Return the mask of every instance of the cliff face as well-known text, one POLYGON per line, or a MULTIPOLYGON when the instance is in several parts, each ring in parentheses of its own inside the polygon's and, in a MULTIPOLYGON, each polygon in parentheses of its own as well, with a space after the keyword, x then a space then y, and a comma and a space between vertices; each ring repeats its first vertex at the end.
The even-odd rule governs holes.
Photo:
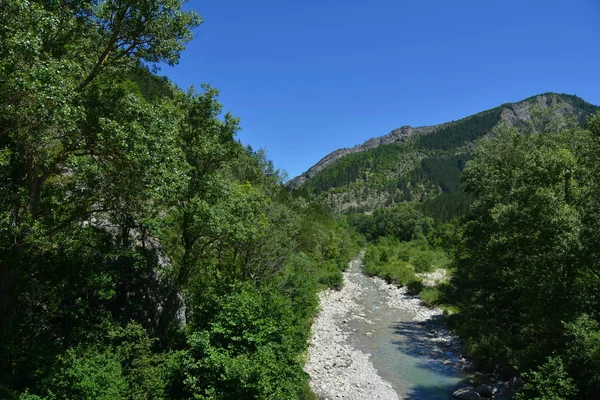
POLYGON ((465 118, 461 120, 430 126, 415 127, 403 126, 393 130, 384 136, 372 138, 363 143, 350 148, 339 149, 327 155, 305 172, 287 182, 286 186, 291 189, 296 189, 304 185, 326 168, 347 155, 367 151, 383 145, 402 142, 413 135, 428 135, 439 131, 443 133, 443 128, 451 127, 459 123, 484 114, 500 110, 499 123, 505 123, 509 125, 516 125, 528 122, 531 118, 531 112, 533 108, 540 109, 551 107, 557 120, 568 115, 574 115, 582 124, 586 117, 600 108, 590 104, 575 96, 550 93, 540 94, 519 102, 504 104, 494 109, 488 110, 465 118))
POLYGON ((533 108, 541 110, 552 107, 553 116, 557 120, 570 115, 576 117, 582 124, 585 120, 584 117, 592 113, 597 107, 586 102, 576 96, 562 95, 551 93, 547 93, 532 97, 516 103, 509 103, 501 106, 502 110, 501 117, 504 122, 510 125, 514 125, 531 120, 531 112, 533 108))

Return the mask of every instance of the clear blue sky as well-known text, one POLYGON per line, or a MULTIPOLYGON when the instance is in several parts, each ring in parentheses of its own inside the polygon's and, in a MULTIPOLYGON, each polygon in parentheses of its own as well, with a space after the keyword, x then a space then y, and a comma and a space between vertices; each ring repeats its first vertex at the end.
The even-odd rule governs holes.
POLYGON ((240 140, 256 149, 264 148, 277 167, 287 171, 290 178, 303 172, 328 153, 338 148, 349 147, 403 125, 421 126, 455 120, 486 109, 548 91, 575 94, 590 102, 600 105, 600 0, 506 0, 502 1, 468 0, 348 0, 262 1, 230 0, 192 1, 186 6, 198 11, 205 21, 197 30, 197 36, 182 55, 179 65, 173 68, 163 67, 162 72, 183 88, 206 82, 220 90, 220 100, 226 109, 241 118, 240 140))

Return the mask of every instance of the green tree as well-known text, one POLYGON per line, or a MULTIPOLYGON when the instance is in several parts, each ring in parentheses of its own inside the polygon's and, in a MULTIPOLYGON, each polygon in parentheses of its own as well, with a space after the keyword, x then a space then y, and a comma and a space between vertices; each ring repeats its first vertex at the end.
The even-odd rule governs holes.
POLYGON ((565 370, 563 363, 560 357, 548 357, 546 362, 537 369, 523 374, 524 384, 522 389, 516 396, 516 400, 565 400, 571 398, 577 391, 572 378, 570 378, 565 370))
MULTIPOLYGON (((143 70, 142 63, 176 62, 183 45, 191 39, 191 29, 200 22, 195 12, 181 11, 180 1, 137 1, 66 2, 3 0, 2 5, 3 22, 0 28, 0 77, 0 151, 2 155, 2 204, 0 208, 0 305, 0 344, 2 377, 10 376, 13 364, 23 353, 31 336, 51 337, 42 327, 50 327, 59 321, 58 315, 47 314, 53 321, 35 319, 41 303, 49 310, 61 310, 62 295, 53 301, 43 293, 61 289, 50 265, 60 265, 59 259, 71 245, 91 249, 80 241, 87 235, 93 235, 94 228, 80 229, 92 220, 103 220, 123 231, 121 249, 128 249, 133 245, 127 239, 137 212, 151 207, 149 200, 167 172, 178 170, 172 164, 160 162, 176 160, 172 153, 173 109, 162 101, 149 105, 127 78, 127 73, 143 70), (26 310, 20 315, 15 314, 16 309, 26 310)), ((59 335, 67 346, 70 338, 69 318, 60 322, 67 331, 59 335)), ((77 271, 67 269, 60 277, 76 277, 77 271)), ((102 272, 96 281, 111 286, 102 272)), ((59 342, 49 348, 60 348, 59 342)))
POLYGON ((235 140, 239 122, 217 102, 218 91, 207 86, 186 92, 150 72, 157 62, 174 63, 200 20, 194 12, 182 10, 180 0, 100 1, 96 2, 1 0, 0 39, 0 397, 31 399, 101 398, 148 399, 215 397, 297 398, 309 395, 300 355, 306 349, 311 320, 315 311, 318 282, 329 285, 341 282, 341 272, 357 246, 347 225, 313 202, 284 190, 284 177, 265 156, 264 151, 252 151, 235 140))
POLYGON ((590 153, 595 147, 589 130, 571 130, 556 132, 522 134, 505 126, 494 138, 481 141, 474 153, 474 159, 467 164, 464 176, 466 188, 476 196, 466 221, 454 278, 454 297, 462 312, 456 317, 459 329, 472 350, 486 366, 520 370, 541 363, 551 350, 561 347, 564 331, 563 321, 568 321, 593 306, 588 302, 596 297, 591 292, 598 282, 589 263, 584 261, 588 254, 583 233, 586 229, 589 203, 589 191, 593 181, 590 153))
POLYGON ((305 346, 305 335, 295 333, 298 327, 288 300, 270 290, 258 290, 251 284, 241 284, 232 289, 231 294, 220 298, 215 306, 218 311, 207 330, 198 330, 189 337, 189 358, 185 365, 187 378, 185 382, 190 394, 197 399, 257 398, 266 399, 297 399, 305 376, 297 355, 305 346))
POLYGON ((596 320, 584 313, 572 322, 565 324, 565 336, 567 343, 564 355, 565 364, 571 376, 576 379, 580 394, 589 398, 594 396, 600 388, 600 326, 596 320))

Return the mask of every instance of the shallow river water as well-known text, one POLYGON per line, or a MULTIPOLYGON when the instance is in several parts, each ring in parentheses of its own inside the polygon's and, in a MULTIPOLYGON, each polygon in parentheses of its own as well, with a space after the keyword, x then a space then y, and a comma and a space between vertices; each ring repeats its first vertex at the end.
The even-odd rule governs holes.
POLYGON ((348 270, 344 272, 344 288, 339 291, 325 291, 320 296, 321 311, 314 322, 307 362, 305 369, 311 377, 311 387, 320 400, 331 399, 364 400, 369 399, 404 399, 423 400, 452 399, 452 392, 460 387, 469 386, 469 381, 472 377, 462 370, 469 365, 459 354, 460 348, 455 337, 445 330, 440 320, 440 312, 426 308, 415 298, 407 295, 405 290, 387 284, 380 279, 368 277, 362 270, 361 257, 350 263, 348 270))
POLYGON ((345 276, 360 286, 363 290, 357 301, 364 306, 364 318, 349 319, 347 323, 350 329, 348 340, 355 348, 371 355, 370 359, 380 376, 390 383, 400 398, 423 400, 451 399, 454 389, 468 385, 469 376, 462 371, 460 363, 456 362, 457 356, 450 350, 431 342, 431 325, 422 322, 414 321, 411 311, 388 307, 389 294, 377 285, 376 281, 362 273, 362 266, 354 264, 345 276))

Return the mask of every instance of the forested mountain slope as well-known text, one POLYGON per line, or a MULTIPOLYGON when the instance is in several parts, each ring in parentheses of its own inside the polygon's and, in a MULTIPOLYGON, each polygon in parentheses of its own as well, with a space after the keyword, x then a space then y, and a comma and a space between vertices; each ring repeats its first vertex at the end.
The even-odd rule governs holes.
POLYGON ((416 128, 402 127, 382 137, 372 139, 354 148, 337 150, 324 158, 304 174, 289 181, 287 186, 317 195, 338 211, 368 211, 406 201, 424 201, 439 194, 460 191, 460 179, 465 163, 469 158, 475 141, 492 133, 495 127, 505 124, 522 129, 538 129, 528 124, 533 114, 540 114, 547 123, 559 123, 564 117, 574 118, 581 124, 599 108, 575 96, 562 94, 546 93, 515 103, 510 103, 455 121, 434 126, 416 128))
POLYGON ((496 108, 423 132, 403 136, 400 140, 346 155, 328 164, 296 190, 327 202, 339 211, 346 212, 348 220, 367 240, 364 271, 406 288, 428 304, 443 307, 449 325, 462 339, 465 351, 483 371, 513 382, 517 400, 557 399, 563 400, 596 398, 600 387, 600 246, 599 164, 600 114, 598 108, 574 96, 548 93, 496 108))

